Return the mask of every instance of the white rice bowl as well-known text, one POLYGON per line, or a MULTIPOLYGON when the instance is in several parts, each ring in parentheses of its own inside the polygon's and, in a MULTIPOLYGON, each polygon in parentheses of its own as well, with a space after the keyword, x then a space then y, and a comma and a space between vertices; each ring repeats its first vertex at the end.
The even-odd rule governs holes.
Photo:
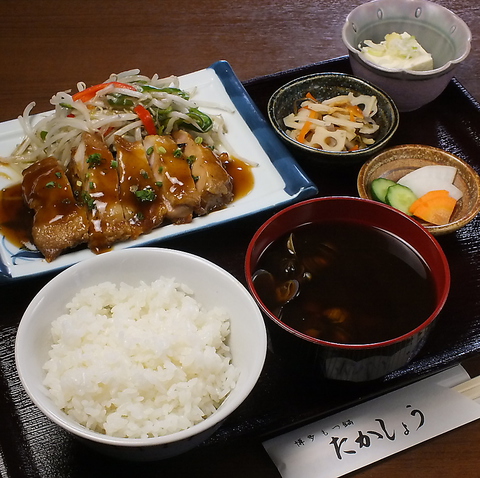
POLYGON ((48 389, 56 405, 81 424, 93 430, 113 436, 132 438, 146 438, 166 435, 186 429, 210 416, 234 387, 238 374, 230 359, 229 349, 225 342, 230 330, 227 312, 218 308, 207 311, 195 299, 192 291, 172 278, 161 278, 150 285, 142 283, 137 287, 122 283, 118 286, 110 281, 80 290, 67 305, 68 312, 52 322, 53 345, 47 362, 44 367, 47 373, 43 383, 48 389))
POLYGON ((34 298, 23 316, 18 329, 15 348, 17 370, 24 388, 34 403, 47 417, 85 443, 104 453, 124 459, 145 460, 163 459, 189 450, 208 438, 247 397, 259 378, 266 356, 266 331, 261 312, 244 286, 227 272, 209 261, 187 253, 161 248, 135 248, 109 252, 72 266, 55 277, 34 298))

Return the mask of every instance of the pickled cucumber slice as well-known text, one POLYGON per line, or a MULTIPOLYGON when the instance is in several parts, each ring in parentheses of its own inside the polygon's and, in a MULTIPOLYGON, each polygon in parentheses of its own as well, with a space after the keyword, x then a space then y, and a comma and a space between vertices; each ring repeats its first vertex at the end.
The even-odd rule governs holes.
POLYGON ((371 184, 371 191, 373 199, 385 203, 386 201, 386 196, 388 188, 397 184, 393 181, 389 179, 385 178, 378 178, 373 180, 371 184))
POLYGON ((409 210, 410 206, 417 200, 417 196, 407 187, 399 184, 394 184, 387 189, 385 200, 386 204, 387 204, 411 216, 412 214, 409 210))

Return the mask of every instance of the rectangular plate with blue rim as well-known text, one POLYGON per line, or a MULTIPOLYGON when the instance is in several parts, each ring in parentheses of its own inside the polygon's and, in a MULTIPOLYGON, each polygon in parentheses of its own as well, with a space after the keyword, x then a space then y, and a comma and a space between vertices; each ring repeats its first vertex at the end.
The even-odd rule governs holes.
MULTIPOLYGON (((225 222, 230 221, 274 207, 284 205, 310 197, 317 193, 317 188, 304 173, 257 108, 227 61, 219 61, 207 68, 180 77, 180 87, 186 91, 196 90, 193 99, 199 103, 203 111, 214 114, 222 114, 227 130, 226 138, 231 148, 239 158, 258 165, 253 169, 255 183, 252 191, 246 196, 235 201, 225 208, 202 217, 197 217, 190 224, 161 226, 153 231, 134 240, 116 244, 112 249, 118 249, 145 245, 178 235, 189 233, 225 222)), ((83 249, 65 253, 50 263, 46 262, 40 253, 19 249, 8 241, 4 236, 0 235, 0 281, 8 281, 62 269, 94 255, 89 249, 83 249)), ((0 124, 0 156, 8 156, 23 137, 23 131, 17 119, 0 124)), ((0 188, 4 188, 12 184, 15 180, 5 178, 9 176, 1 173, 4 166, 0 166, 0 188)))

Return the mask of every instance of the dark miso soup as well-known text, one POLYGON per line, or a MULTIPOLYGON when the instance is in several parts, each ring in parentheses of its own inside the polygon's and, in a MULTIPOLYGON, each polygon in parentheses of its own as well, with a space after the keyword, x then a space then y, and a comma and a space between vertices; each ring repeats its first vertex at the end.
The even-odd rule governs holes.
POLYGON ((330 342, 350 344, 360 344, 373 343, 392 339, 409 332, 425 321, 435 309, 435 291, 431 272, 422 257, 401 239, 383 230, 363 225, 340 222, 303 225, 271 244, 261 256, 254 278, 255 288, 266 307, 289 326, 307 335, 330 342))

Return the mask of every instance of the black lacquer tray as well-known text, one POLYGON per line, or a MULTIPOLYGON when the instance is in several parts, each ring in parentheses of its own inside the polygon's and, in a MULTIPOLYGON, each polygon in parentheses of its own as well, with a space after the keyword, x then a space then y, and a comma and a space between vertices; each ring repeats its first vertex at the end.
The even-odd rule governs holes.
MULTIPOLYGON (((300 371, 285 367, 279 358, 269 353, 260 381, 247 400, 199 450, 164 462, 142 464, 116 461, 93 452, 48 421, 32 404, 21 387, 14 365, 14 343, 17 325, 29 301, 52 276, 38 277, 0 286, 0 476, 8 478, 20 477, 63 478, 71 477, 140 476, 173 476, 172 470, 179 469, 191 459, 193 472, 174 476, 225 476, 217 468, 208 469, 208 463, 196 466, 202 454, 211 456, 227 442, 241 444, 253 439, 259 441, 397 388, 476 356, 480 347, 480 218, 479 216, 457 233, 437 237, 447 256, 451 269, 452 283, 450 296, 440 317, 421 354, 408 366, 378 381, 366 384, 346 384, 318 381, 314 383, 300 371)), ((480 106, 458 81, 452 80, 443 94, 431 104, 415 112, 401 114, 400 126, 389 146, 408 143, 420 143, 439 147, 459 156, 480 172, 480 106)), ((243 262, 248 242, 256 230, 274 211, 265 212, 188 236, 162 242, 160 246, 184 250, 200 255, 224 267, 244 283, 243 262)), ((336 59, 247 81, 244 86, 265 115, 267 102, 274 90, 291 79, 309 73, 329 71, 351 73, 347 57, 336 59)), ((328 169, 318 166, 294 153, 306 173, 318 187, 320 195, 357 195, 356 178, 359 167, 328 169)))

